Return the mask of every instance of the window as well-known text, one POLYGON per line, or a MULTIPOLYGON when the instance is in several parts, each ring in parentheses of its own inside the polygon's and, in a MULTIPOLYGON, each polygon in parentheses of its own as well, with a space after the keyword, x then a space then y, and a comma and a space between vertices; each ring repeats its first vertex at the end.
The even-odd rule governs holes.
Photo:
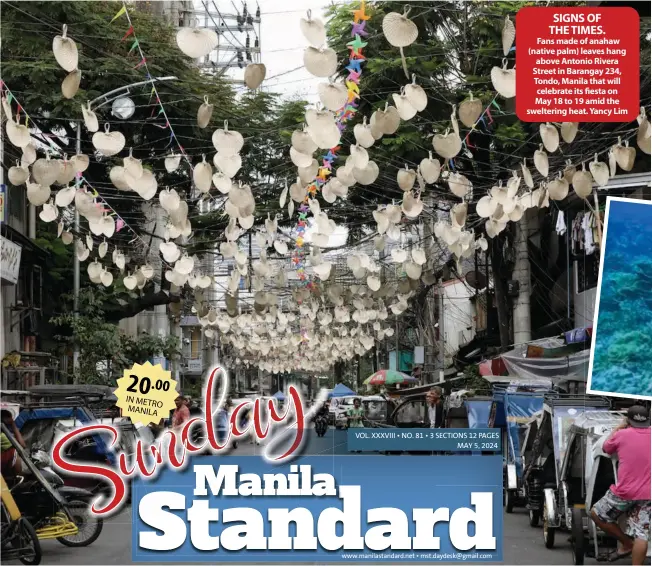
POLYGON ((200 328, 189 328, 184 328, 182 354, 185 359, 198 359, 202 358, 202 334, 200 328))
POLYGON ((395 420, 397 425, 422 422, 425 422, 425 406, 426 408, 425 400, 421 400, 419 401, 415 401, 407 402, 397 409, 395 420))
POLYGON ((367 401, 363 402, 363 404, 367 418, 371 420, 385 420, 387 413, 387 402, 378 400, 380 401, 367 401))
POLYGON ((190 357, 193 359, 198 359, 201 355, 201 330, 197 328, 192 331, 190 339, 191 340, 190 357))
POLYGON ((25 210, 26 212, 26 191, 21 187, 17 187, 9 184, 7 190, 7 201, 6 205, 8 212, 7 222, 11 216, 15 218, 20 222, 24 222, 26 218, 25 210))
MULTIPOLYGON (((246 279, 245 277, 240 276, 240 278, 238 288, 240 290, 246 291, 247 290, 246 279)), ((228 269, 228 273, 229 279, 232 275, 234 270, 235 269, 233 265, 229 265, 228 269)))

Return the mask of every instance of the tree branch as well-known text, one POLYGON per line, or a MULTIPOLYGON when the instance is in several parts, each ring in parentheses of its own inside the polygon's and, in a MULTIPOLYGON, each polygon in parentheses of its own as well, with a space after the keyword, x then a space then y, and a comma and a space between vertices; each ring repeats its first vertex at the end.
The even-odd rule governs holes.
POLYGON ((165 291, 158 291, 158 292, 147 294, 139 298, 129 300, 126 305, 116 305, 116 308, 110 308, 105 311, 105 321, 112 322, 116 323, 123 319, 132 317, 147 309, 157 306, 180 302, 180 296, 172 295, 165 291))

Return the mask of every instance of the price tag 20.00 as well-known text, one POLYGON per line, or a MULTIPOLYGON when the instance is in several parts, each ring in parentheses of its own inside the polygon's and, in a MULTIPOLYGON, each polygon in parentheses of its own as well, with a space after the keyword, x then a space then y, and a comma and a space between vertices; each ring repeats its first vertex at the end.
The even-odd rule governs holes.
POLYGON ((118 388, 114 392, 118 400, 115 405, 122 409, 122 415, 131 419, 134 423, 139 422, 145 425, 152 423, 159 423, 162 418, 167 418, 169 412, 175 408, 175 400, 178 395, 176 390, 177 382, 171 378, 171 372, 164 370, 160 364, 153 365, 147 361, 144 365, 136 364, 131 368, 124 371, 123 377, 117 380, 118 388))

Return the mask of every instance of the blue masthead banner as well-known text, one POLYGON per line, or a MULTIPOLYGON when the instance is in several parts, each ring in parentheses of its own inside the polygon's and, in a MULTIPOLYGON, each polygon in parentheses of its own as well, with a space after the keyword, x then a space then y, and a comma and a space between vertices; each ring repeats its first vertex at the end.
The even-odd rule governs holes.
POLYGON ((359 456, 306 456, 284 465, 273 465, 258 457, 208 456, 193 459, 184 471, 165 470, 153 481, 133 481, 133 526, 132 557, 135 562, 257 562, 284 563, 295 562, 348 563, 358 560, 393 563, 415 561, 436 561, 493 562, 502 560, 502 456, 457 456, 429 457, 359 456))

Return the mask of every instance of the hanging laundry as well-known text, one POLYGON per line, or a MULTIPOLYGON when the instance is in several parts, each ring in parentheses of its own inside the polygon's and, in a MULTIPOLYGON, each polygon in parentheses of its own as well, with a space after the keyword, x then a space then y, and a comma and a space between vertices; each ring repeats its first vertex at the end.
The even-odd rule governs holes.
POLYGON ((583 213, 578 213, 573 220, 571 226, 571 250, 574 255, 579 254, 582 249, 583 251, 583 232, 581 227, 582 223, 583 213))
POLYGON ((592 254, 595 250, 594 237, 592 222, 592 213, 588 213, 583 216, 582 221, 582 229, 584 233, 584 246, 585 254, 588 255, 592 254))
POLYGON ((571 244, 571 252, 575 255, 580 255, 583 251, 585 255, 592 255, 599 247, 598 229, 597 220, 593 212, 579 212, 572 221, 570 230, 571 244))
POLYGON ((556 225, 556 231, 559 236, 563 236, 566 232, 567 228, 565 220, 565 214, 559 210, 556 225))

